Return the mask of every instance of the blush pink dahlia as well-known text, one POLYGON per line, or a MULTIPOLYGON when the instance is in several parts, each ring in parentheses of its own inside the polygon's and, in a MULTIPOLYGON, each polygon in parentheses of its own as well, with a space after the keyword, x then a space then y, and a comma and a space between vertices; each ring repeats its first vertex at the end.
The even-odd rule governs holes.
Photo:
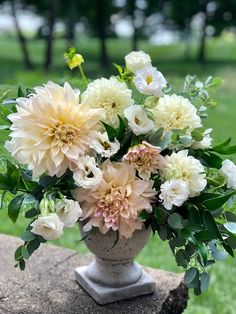
POLYGON ((87 223, 84 227, 84 231, 88 231, 92 229, 92 227, 98 227, 100 231, 104 234, 111 230, 115 231, 118 230, 121 237, 130 238, 134 231, 142 228, 142 221, 139 217, 140 212, 143 210, 151 211, 152 207, 150 203, 153 199, 156 192, 152 188, 152 182, 138 179, 135 175, 135 169, 127 163, 113 163, 108 160, 104 162, 102 169, 103 179, 99 185, 91 189, 86 189, 82 188, 75 191, 75 197, 79 202, 83 211, 82 218, 85 219, 89 219, 87 223))
POLYGON ((142 144, 132 147, 124 157, 123 159, 128 162, 137 170, 140 177, 144 180, 149 180, 151 173, 157 173, 158 169, 162 168, 165 162, 164 156, 160 155, 161 148, 152 145, 145 141, 143 141, 142 144))

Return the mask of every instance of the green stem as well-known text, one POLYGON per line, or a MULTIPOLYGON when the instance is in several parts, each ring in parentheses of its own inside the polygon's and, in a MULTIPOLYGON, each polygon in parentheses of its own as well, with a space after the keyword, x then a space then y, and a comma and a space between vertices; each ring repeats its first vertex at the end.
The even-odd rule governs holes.
POLYGON ((83 82, 87 88, 88 83, 85 75, 83 69, 81 65, 79 65, 79 68, 80 72, 83 82))

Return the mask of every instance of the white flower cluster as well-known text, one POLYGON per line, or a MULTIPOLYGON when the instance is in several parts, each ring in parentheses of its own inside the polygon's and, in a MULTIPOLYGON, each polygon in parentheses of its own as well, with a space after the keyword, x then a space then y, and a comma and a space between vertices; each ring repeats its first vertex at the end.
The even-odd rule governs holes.
POLYGON ((42 236, 46 240, 54 240, 62 236, 64 227, 68 228, 73 227, 78 220, 82 214, 82 210, 78 202, 73 200, 64 198, 63 200, 58 200, 55 205, 54 212, 50 213, 46 213, 45 215, 42 215, 31 224, 32 229, 31 230, 32 233, 42 236))

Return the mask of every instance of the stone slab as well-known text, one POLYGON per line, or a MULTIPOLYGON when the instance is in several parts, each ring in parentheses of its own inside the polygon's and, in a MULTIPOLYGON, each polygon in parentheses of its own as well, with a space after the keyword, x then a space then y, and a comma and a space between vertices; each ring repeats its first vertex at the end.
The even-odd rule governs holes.
POLYGON ((20 243, 19 239, 10 236, 0 235, 0 314, 96 314, 128 314, 126 313, 139 314, 178 314, 183 312, 187 305, 188 295, 187 289, 183 285, 183 275, 145 267, 145 271, 153 278, 156 283, 156 290, 153 294, 129 299, 105 305, 99 305, 76 283, 74 271, 76 267, 84 266, 91 262, 93 256, 79 254, 72 250, 57 247, 52 245, 44 244, 32 257, 27 264, 26 270, 22 272, 18 269, 14 267, 14 251, 20 243))
POLYGON ((129 298, 136 297, 142 295, 146 295, 155 292, 155 283, 149 275, 144 270, 140 279, 134 283, 123 287, 118 288, 106 287, 100 284, 94 282, 89 279, 86 273, 87 266, 76 267, 75 273, 77 282, 81 285, 82 289, 83 288, 87 291, 98 304, 102 305, 122 300, 129 298))

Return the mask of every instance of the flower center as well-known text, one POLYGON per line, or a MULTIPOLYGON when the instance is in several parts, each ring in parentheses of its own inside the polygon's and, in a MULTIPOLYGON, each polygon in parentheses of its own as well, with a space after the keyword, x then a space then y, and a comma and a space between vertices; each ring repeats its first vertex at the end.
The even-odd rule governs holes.
POLYGON ((77 135, 77 130, 71 126, 66 124, 59 124, 55 126, 53 130, 53 134, 55 138, 56 139, 62 143, 65 144, 72 145, 74 139, 77 135))
POLYGON ((151 75, 147 75, 146 80, 146 82, 148 85, 153 81, 153 77, 151 75))

